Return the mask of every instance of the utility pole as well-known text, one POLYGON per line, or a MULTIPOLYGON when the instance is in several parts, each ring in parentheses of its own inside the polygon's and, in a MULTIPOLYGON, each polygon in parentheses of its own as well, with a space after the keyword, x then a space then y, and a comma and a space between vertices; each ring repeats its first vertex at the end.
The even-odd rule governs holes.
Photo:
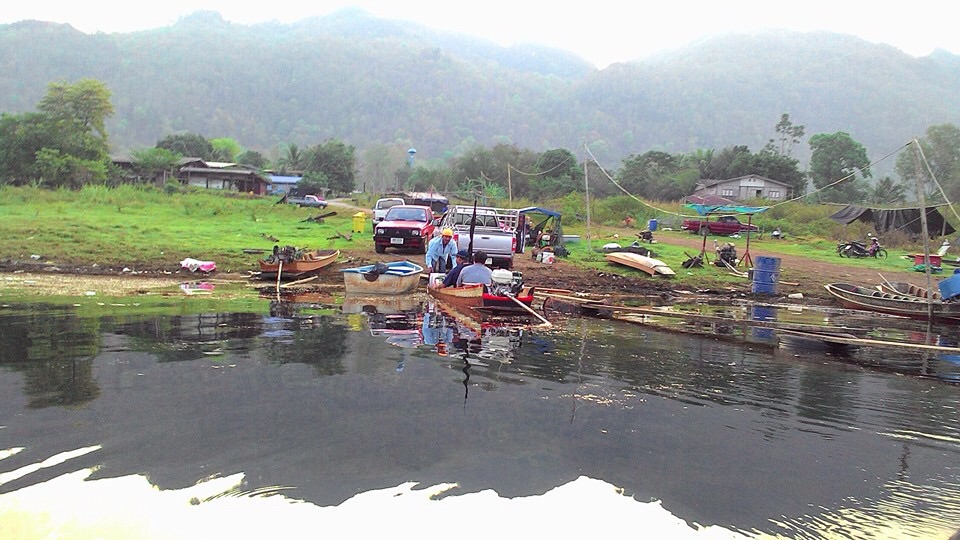
POLYGON ((587 249, 591 252, 590 237, 591 220, 590 213, 589 183, 588 178, 588 161, 584 159, 585 192, 586 210, 587 233, 586 236, 587 249))
POLYGON ((932 281, 930 267, 930 256, 928 224, 922 178, 921 158, 919 142, 914 138, 915 165, 916 167, 916 182, 918 201, 920 208, 920 213, 924 252, 924 265, 925 271, 928 302, 928 321, 932 322, 933 318, 933 296, 932 281))

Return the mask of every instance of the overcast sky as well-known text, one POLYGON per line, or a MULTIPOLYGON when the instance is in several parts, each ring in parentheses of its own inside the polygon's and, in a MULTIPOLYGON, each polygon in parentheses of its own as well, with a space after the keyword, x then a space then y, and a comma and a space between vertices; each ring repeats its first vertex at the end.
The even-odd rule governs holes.
POLYGON ((67 23, 84 32, 127 32, 171 25, 180 17, 199 10, 218 11, 228 21, 245 24, 274 20, 287 23, 313 16, 326 15, 348 6, 357 6, 378 17, 415 21, 435 29, 448 30, 490 39, 502 45, 528 41, 568 50, 602 68, 614 62, 636 60, 657 51, 682 46, 704 36, 764 29, 825 30, 855 35, 872 42, 890 44, 913 56, 925 56, 938 47, 960 55, 960 32, 955 28, 960 5, 953 0, 916 0, 912 2, 828 0, 807 0, 803 2, 744 0, 660 0, 653 2, 622 0, 595 0, 576 3, 517 0, 486 0, 467 2, 460 0, 281 0, 251 2, 246 0, 167 0, 148 2, 121 2, 98 0, 31 0, 6 3, 0 13, 0 24, 29 19, 67 23))

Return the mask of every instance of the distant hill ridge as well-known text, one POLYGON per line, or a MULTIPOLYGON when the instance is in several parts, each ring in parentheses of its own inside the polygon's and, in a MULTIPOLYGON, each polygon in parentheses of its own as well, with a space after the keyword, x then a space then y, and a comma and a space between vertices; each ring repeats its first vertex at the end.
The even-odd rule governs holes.
MULTIPOLYGON (((434 30, 413 23, 375 18, 360 10, 354 9, 292 23, 232 24, 214 12, 197 12, 169 27, 124 34, 84 34, 67 25, 27 21, 0 27, 0 111, 14 113, 34 110, 50 82, 91 77, 104 81, 112 91, 116 113, 107 126, 116 153, 152 145, 171 132, 192 132, 208 137, 230 137, 267 155, 279 142, 312 145, 334 137, 361 149, 378 144, 415 145, 419 159, 441 158, 469 145, 508 142, 538 151, 563 147, 578 153, 583 143, 606 165, 615 166, 626 156, 656 149, 673 153, 741 144, 758 151, 774 134, 774 126, 784 112, 809 135, 845 131, 865 146, 873 159, 891 151, 937 124, 960 122, 960 57, 942 50, 918 59, 891 47, 836 33, 762 33, 711 38, 645 59, 598 70, 572 53, 533 45, 503 47, 486 40, 434 30)), ((797 156, 805 160, 805 143, 797 156)))

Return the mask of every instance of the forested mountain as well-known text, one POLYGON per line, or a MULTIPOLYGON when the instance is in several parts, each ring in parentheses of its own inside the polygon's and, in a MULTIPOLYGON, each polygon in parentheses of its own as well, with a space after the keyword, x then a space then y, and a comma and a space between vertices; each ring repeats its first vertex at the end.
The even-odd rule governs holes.
POLYGON ((444 158, 472 144, 507 142, 538 151, 563 147, 578 153, 584 142, 605 165, 616 167, 622 158, 655 149, 675 152, 743 145, 757 151, 774 136, 774 126, 784 112, 809 135, 845 131, 866 147, 873 159, 892 151, 936 124, 960 122, 960 57, 942 51, 918 60, 892 47, 843 35, 823 33, 773 33, 713 38, 653 57, 598 70, 569 52, 534 46, 504 48, 485 40, 434 31, 412 23, 377 19, 359 10, 349 10, 292 24, 270 23, 246 26, 225 22, 217 13, 198 12, 169 27, 126 34, 85 34, 65 25, 32 21, 0 26, 0 111, 14 113, 34 110, 50 82, 93 78, 103 81, 111 91, 115 113, 107 126, 114 153, 150 146, 171 133, 188 132, 210 137, 229 137, 268 156, 281 142, 308 146, 334 137, 361 150, 379 144, 416 147, 418 159, 444 158))

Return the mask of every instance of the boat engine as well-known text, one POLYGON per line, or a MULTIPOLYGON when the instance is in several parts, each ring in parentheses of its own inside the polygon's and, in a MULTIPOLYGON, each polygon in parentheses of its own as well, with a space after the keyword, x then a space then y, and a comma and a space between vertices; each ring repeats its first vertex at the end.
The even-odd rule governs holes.
POLYGON ((522 273, 518 271, 512 271, 504 269, 497 269, 492 272, 492 281, 488 289, 490 293, 498 296, 511 295, 515 295, 519 293, 522 287, 522 273))

